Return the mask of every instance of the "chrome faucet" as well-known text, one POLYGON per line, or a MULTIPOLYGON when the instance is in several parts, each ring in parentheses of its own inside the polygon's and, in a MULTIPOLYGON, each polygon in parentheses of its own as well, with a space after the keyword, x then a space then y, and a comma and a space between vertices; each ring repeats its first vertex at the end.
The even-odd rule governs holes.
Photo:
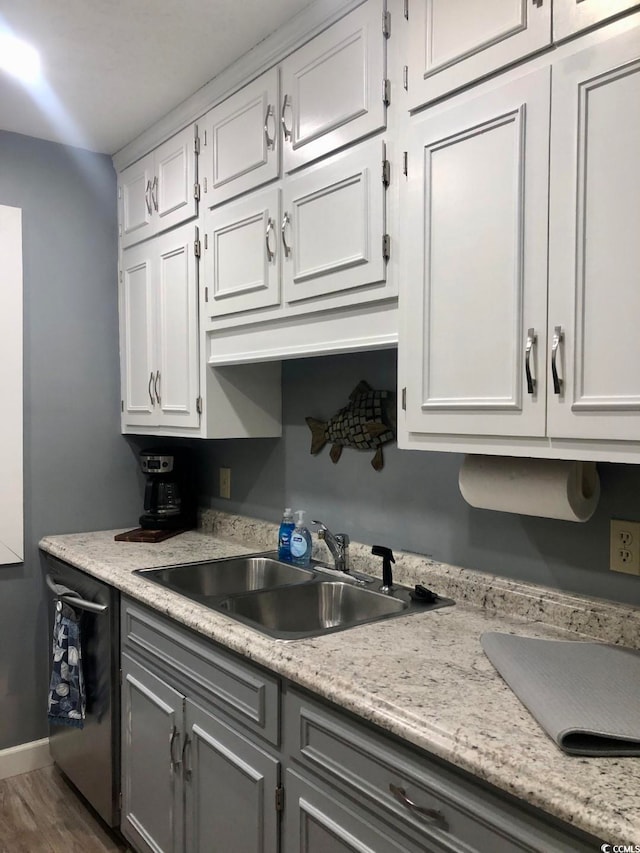
POLYGON ((322 521, 316 520, 311 523, 318 525, 318 538, 324 541, 329 549, 334 560, 334 569, 349 574, 349 546, 350 540, 348 535, 343 533, 333 534, 322 521))

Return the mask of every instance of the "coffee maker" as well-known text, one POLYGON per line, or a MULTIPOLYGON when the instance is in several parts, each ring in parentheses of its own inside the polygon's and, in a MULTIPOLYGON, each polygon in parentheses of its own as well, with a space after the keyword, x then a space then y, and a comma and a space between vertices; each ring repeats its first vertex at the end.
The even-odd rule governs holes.
POLYGON ((196 525, 196 514, 193 487, 191 480, 191 468, 186 451, 174 449, 155 448, 140 451, 140 460, 142 471, 147 477, 144 496, 144 513, 139 517, 140 528, 154 530, 166 530, 189 529, 196 525))

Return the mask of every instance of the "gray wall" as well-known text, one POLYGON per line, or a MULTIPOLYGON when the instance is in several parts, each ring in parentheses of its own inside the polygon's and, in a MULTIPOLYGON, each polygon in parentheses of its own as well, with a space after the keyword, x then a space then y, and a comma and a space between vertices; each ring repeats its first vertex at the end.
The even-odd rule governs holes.
POLYGON ((116 207, 115 175, 108 158, 19 135, 0 132, 0 204, 23 208, 24 317, 24 390, 25 562, 15 567, 0 567, 0 695, 2 699, 0 749, 47 735, 46 713, 48 630, 38 540, 45 534, 102 529, 129 525, 140 512, 140 486, 135 452, 119 433, 119 379, 118 356, 116 207))
POLYGON ((608 572, 609 518, 640 519, 640 466, 599 464, 602 492, 598 510, 589 522, 582 524, 473 509, 464 502, 458 490, 457 479, 462 457, 455 454, 400 450, 394 444, 384 447, 385 466, 379 474, 369 465, 373 453, 346 449, 336 466, 330 461, 328 446, 316 458, 310 455, 310 432, 303 418, 308 415, 326 419, 347 403, 348 396, 360 379, 365 379, 375 388, 395 389, 396 351, 290 361, 283 364, 284 434, 282 440, 246 440, 210 442, 201 447, 201 487, 205 502, 212 506, 274 521, 279 520, 284 504, 309 510, 308 518, 321 518, 332 530, 348 532, 354 540, 432 555, 436 560, 583 593, 640 605, 640 578, 608 572), (230 466, 232 501, 218 499, 218 466, 230 466))

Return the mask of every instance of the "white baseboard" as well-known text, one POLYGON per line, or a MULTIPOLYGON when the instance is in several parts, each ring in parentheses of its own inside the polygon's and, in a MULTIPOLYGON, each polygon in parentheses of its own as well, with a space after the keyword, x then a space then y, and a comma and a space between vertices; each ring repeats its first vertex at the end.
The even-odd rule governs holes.
POLYGON ((0 780, 45 767, 53 763, 49 750, 49 738, 39 740, 0 750, 0 780))

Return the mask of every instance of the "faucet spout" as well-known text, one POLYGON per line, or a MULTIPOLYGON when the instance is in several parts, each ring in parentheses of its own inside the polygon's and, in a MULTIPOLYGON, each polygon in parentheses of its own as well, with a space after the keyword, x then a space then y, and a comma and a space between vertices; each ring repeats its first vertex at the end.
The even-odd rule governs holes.
POLYGON ((322 521, 316 520, 311 523, 318 525, 318 538, 323 540, 329 549, 333 558, 335 570, 349 574, 349 546, 350 540, 348 535, 343 533, 333 534, 322 521))

